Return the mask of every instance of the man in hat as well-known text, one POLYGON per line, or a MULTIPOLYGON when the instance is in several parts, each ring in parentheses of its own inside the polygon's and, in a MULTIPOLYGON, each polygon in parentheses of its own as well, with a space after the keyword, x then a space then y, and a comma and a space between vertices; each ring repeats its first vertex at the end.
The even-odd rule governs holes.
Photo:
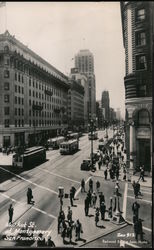
POLYGON ((104 220, 105 218, 106 206, 104 202, 102 202, 100 208, 101 216, 101 220, 104 220))

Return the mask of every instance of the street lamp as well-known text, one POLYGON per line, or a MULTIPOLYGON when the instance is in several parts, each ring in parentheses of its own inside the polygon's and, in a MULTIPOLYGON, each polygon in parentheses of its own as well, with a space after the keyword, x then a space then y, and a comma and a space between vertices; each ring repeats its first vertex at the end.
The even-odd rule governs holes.
POLYGON ((89 126, 89 130, 91 134, 91 163, 93 169, 93 134, 95 127, 94 120, 91 119, 90 122, 89 126))
POLYGON ((60 199, 60 211, 62 211, 63 202, 64 192, 64 187, 59 186, 58 188, 59 192, 58 198, 59 196, 60 199))

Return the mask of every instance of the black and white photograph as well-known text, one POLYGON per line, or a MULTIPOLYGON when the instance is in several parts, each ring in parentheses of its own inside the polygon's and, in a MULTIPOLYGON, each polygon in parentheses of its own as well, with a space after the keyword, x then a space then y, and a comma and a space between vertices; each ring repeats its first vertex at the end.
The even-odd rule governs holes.
POLYGON ((67 2, 57 1, 9 2, 0 2, 0 248, 73 248, 152 248, 153 244, 152 221, 153 223, 152 182, 153 154, 152 89, 154 46, 154 1, 97 1, 81 2, 73 1, 67 2))

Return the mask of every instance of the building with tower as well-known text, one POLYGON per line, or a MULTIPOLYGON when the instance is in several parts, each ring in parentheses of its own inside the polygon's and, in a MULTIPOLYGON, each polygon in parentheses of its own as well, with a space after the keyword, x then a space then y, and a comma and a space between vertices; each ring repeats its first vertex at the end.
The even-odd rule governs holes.
POLYGON ((125 78, 124 76, 125 94, 126 124, 125 128, 126 130, 126 140, 127 160, 128 166, 132 169, 137 168, 144 165, 145 171, 150 172, 152 169, 152 81, 153 59, 153 49, 154 27, 154 2, 146 1, 133 1, 125 2, 121 2, 121 16, 122 20, 123 42, 125 50, 125 78))
POLYGON ((94 58, 92 53, 88 50, 80 50, 75 56, 75 69, 76 67, 79 71, 79 73, 86 75, 88 80, 88 90, 87 103, 87 107, 88 121, 93 118, 95 119, 96 117, 96 90, 95 83, 94 64, 94 58))
POLYGON ((101 97, 102 108, 106 109, 105 110, 105 120, 109 122, 110 120, 110 105, 109 92, 105 90, 105 91, 102 92, 102 99, 101 97))

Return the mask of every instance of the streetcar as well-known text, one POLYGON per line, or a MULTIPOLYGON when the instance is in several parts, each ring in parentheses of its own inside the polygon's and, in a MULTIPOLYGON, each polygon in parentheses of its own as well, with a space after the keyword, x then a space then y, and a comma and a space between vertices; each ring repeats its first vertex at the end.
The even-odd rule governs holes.
POLYGON ((33 147, 26 149, 24 153, 22 154, 17 153, 13 154, 12 163, 12 164, 14 167, 27 168, 30 166, 34 166, 42 163, 46 161, 46 151, 44 147, 43 147, 35 146, 37 147, 33 147))
POLYGON ((88 135, 89 140, 97 140, 98 138, 98 132, 97 131, 93 131, 91 134, 91 131, 88 135))
POLYGON ((77 133, 68 133, 67 137, 69 140, 72 139, 78 139, 79 138, 79 134, 77 133))
POLYGON ((75 140, 71 140, 63 142, 60 144, 60 153, 63 154, 71 154, 77 152, 79 148, 79 143, 77 139, 73 139, 75 140))
POLYGON ((62 136, 60 137, 47 139, 49 140, 46 142, 48 142, 48 146, 54 149, 59 149, 60 143, 62 143, 65 139, 66 138, 62 136))

